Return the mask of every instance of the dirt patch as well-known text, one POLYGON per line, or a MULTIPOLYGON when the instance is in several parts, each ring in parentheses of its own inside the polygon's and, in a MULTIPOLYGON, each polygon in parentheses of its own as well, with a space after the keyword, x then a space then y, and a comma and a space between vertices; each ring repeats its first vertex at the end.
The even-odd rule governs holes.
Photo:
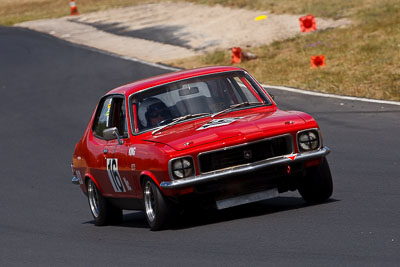
MULTIPOLYGON (((92 13, 76 16, 57 19, 35 21, 22 23, 17 25, 49 33, 69 41, 86 45, 123 55, 151 61, 163 62, 195 55, 200 53, 217 49, 227 49, 234 46, 247 47, 252 47, 270 43, 274 41, 290 38, 300 33, 299 15, 279 15, 271 14, 267 11, 256 11, 230 8, 219 6, 213 7, 183 2, 179 3, 167 3, 147 4, 92 13), (261 15, 267 15, 266 19, 255 22, 254 18, 261 15)), ((319 30, 337 27, 342 27, 350 23, 348 19, 336 20, 317 18, 317 25, 319 30)))

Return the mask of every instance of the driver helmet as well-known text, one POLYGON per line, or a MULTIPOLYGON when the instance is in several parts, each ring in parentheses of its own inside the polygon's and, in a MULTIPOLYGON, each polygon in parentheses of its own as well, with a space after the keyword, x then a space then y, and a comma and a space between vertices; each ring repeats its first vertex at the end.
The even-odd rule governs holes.
POLYGON ((165 104, 160 100, 156 98, 152 97, 146 99, 139 103, 138 111, 138 115, 140 123, 144 128, 150 127, 151 126, 150 119, 154 117, 157 117, 160 113, 166 119, 170 117, 170 114, 165 104))

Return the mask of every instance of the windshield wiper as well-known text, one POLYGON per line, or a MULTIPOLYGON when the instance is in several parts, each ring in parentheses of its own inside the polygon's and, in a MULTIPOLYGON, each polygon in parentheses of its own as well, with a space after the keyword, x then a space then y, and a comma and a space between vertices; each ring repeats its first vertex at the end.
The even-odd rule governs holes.
POLYGON ((196 114, 189 114, 173 119, 172 122, 169 123, 156 129, 152 132, 152 136, 153 135, 158 132, 166 128, 174 125, 184 120, 207 115, 211 115, 208 113, 198 113, 196 114))
POLYGON ((237 108, 245 106, 256 105, 262 105, 266 103, 262 102, 250 102, 246 101, 241 103, 231 105, 229 108, 223 110, 216 113, 211 116, 213 118, 217 116, 231 111, 237 108))

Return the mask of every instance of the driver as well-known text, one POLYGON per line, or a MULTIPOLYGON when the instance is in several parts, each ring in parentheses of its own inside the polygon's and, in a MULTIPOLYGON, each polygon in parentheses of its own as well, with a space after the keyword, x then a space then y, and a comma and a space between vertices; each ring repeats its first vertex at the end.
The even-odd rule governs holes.
POLYGON ((139 105, 139 118, 140 122, 144 128, 146 128, 155 127, 159 125, 159 123, 165 120, 170 118, 171 116, 169 111, 165 104, 160 100, 156 98, 149 98, 145 100, 139 105))

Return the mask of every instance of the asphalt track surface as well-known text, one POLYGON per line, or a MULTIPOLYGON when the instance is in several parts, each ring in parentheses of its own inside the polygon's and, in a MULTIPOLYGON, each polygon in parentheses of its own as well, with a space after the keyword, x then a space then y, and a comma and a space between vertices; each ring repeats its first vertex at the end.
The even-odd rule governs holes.
POLYGON ((70 44, 46 35, 16 28, 0 28, 0 86, 1 90, 0 127, 0 266, 205 266, 389 266, 398 266, 400 259, 400 107, 309 96, 286 92, 271 90, 280 108, 303 110, 313 115, 321 126, 325 143, 333 150, 328 157, 334 180, 334 194, 330 202, 308 207, 296 192, 286 193, 274 199, 217 212, 191 212, 171 229, 159 232, 149 232, 142 212, 125 212, 123 225, 94 227, 86 199, 77 186, 71 184, 70 162, 75 143, 82 133, 99 98, 110 89, 119 85, 167 71, 103 54, 70 44))

